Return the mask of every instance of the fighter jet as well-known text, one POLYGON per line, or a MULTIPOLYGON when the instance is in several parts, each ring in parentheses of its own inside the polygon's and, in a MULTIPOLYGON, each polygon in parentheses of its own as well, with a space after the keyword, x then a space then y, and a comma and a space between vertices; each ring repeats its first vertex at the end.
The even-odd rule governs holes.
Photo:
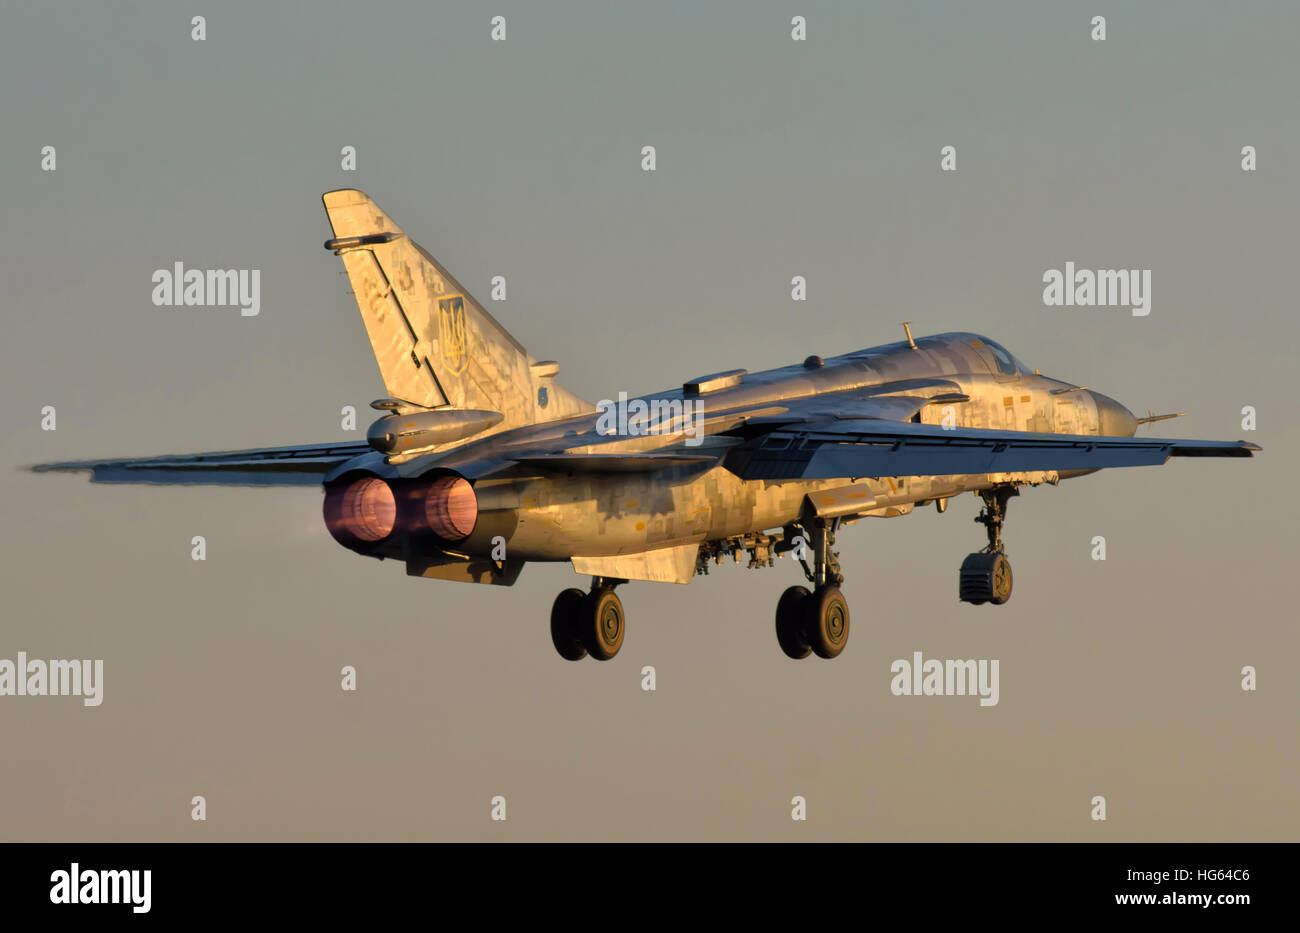
POLYGON ((863 518, 902 516, 931 503, 942 513, 952 496, 970 492, 982 498, 987 544, 960 563, 957 596, 965 603, 1001 605, 1012 596, 1012 573, 1002 536, 1009 501, 1022 487, 1056 483, 1106 468, 1163 464, 1171 457, 1249 457, 1260 448, 1250 443, 1134 437, 1139 425, 1169 416, 1139 418, 1107 395, 1040 374, 990 338, 971 333, 945 333, 902 341, 754 373, 736 369, 708 374, 652 395, 588 403, 557 383, 558 363, 536 360, 428 253, 416 244, 365 193, 347 188, 322 196, 333 235, 323 245, 343 261, 386 388, 365 441, 190 455, 41 464, 35 471, 89 471, 93 482, 322 486, 325 527, 338 543, 362 556, 400 561, 411 577, 512 586, 527 561, 570 561, 578 574, 591 577, 590 589, 565 588, 552 605, 549 631, 561 658, 611 660, 624 642, 625 614, 615 587, 630 581, 687 583, 727 557, 761 568, 790 553, 811 586, 789 586, 776 604, 775 627, 779 647, 789 658, 836 658, 849 638, 849 611, 834 543, 840 529, 863 518))

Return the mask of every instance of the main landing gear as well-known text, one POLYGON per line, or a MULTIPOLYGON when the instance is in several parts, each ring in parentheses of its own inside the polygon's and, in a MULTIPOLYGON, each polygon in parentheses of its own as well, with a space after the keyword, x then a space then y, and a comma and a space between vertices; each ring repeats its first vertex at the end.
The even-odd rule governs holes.
POLYGON ((986 526, 988 545, 984 550, 968 555, 961 565, 959 581, 959 596, 961 601, 977 605, 988 602, 997 605, 1005 604, 1011 596, 1013 581, 1011 567, 1005 553, 1000 533, 1005 520, 1008 500, 1020 492, 1013 486, 997 486, 979 492, 986 506, 974 520, 986 526))
POLYGON ((782 594, 776 609, 776 630, 778 642, 783 652, 792 659, 802 659, 813 653, 824 659, 836 658, 846 645, 849 633, 849 612, 847 603, 839 588, 844 578, 832 547, 839 520, 813 520, 806 523, 806 534, 794 528, 788 529, 783 543, 793 541, 798 536, 808 542, 805 548, 787 545, 784 549, 794 550, 804 569, 806 576, 816 589, 811 590, 803 586, 792 586, 782 594), (811 553, 813 566, 809 567, 805 555, 811 553))
POLYGON ((576 588, 565 589, 556 597, 551 614, 551 637, 557 651, 564 660, 577 661, 589 655, 599 660, 610 660, 617 654, 622 644, 625 630, 625 616, 621 601, 614 591, 614 586, 627 581, 593 576, 591 592, 586 593, 576 588))

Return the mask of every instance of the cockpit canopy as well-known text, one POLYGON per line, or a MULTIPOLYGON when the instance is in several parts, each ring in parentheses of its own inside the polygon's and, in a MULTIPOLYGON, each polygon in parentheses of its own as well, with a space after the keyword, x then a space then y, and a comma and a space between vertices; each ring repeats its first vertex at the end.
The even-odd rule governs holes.
POLYGON ((995 341, 983 337, 983 343, 993 355, 999 372, 1006 375, 1014 375, 1018 370, 1023 373, 1032 373, 1031 369, 1009 353, 1006 349, 995 341))
MULTIPOLYGON (((834 360, 862 361, 870 365, 878 358, 902 362, 910 358, 913 350, 928 351, 926 357, 929 364, 937 367, 938 372, 951 374, 968 372, 976 374, 985 372, 1004 377, 1014 377, 1017 373, 1032 374, 1036 371, 1014 356, 999 343, 981 335, 967 332, 950 332, 915 338, 915 343, 903 341, 859 351, 834 360)), ((821 360, 811 357, 803 365, 807 369, 811 362, 821 360)))
MULTIPOLYGON (((928 349, 936 351, 940 359, 955 353, 965 360, 968 367, 976 358, 993 373, 1006 376, 1014 376, 1018 372, 1032 374, 1034 370, 1015 357, 999 343, 981 335, 969 333, 949 333, 918 338, 916 344, 919 349, 928 349)), ((907 345, 903 342, 900 347, 907 345)))

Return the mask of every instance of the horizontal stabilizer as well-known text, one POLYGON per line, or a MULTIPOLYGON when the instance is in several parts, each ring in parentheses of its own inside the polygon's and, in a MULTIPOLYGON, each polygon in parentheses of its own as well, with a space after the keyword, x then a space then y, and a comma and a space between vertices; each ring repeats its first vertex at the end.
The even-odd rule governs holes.
POLYGON ((311 445, 144 458, 87 460, 40 464, 30 467, 35 472, 91 472, 91 482, 174 485, 266 486, 312 486, 320 484, 325 474, 347 460, 371 450, 365 443, 339 443, 328 445, 311 445))

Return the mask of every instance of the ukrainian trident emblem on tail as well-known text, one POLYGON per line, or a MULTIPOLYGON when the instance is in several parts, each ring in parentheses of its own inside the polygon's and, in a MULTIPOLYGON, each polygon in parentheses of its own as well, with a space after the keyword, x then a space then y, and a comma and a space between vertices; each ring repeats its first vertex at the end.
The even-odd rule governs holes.
POLYGON ((439 316, 439 343, 443 362, 449 374, 458 375, 466 369, 468 361, 468 333, 463 295, 438 298, 439 316))

